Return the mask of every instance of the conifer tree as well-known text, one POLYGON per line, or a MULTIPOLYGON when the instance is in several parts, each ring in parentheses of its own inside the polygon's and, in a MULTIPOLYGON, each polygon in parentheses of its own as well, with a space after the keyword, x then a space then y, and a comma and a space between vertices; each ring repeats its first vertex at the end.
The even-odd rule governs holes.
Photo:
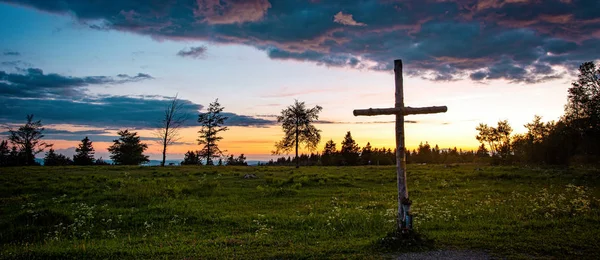
POLYGON ((197 133, 201 134, 197 140, 199 145, 204 145, 200 152, 200 157, 205 158, 206 160, 206 165, 214 165, 213 158, 219 158, 223 156, 223 151, 219 149, 217 142, 223 139, 223 137, 217 135, 220 133, 229 129, 223 126, 228 117, 219 114, 225 109, 218 103, 218 99, 217 99, 210 104, 207 112, 199 114, 198 122, 202 125, 202 129, 197 133))
POLYGON ((137 165, 149 162, 148 156, 146 156, 142 153, 149 147, 145 143, 141 143, 140 138, 136 132, 130 132, 127 130, 119 131, 120 139, 114 140, 114 144, 107 149, 111 154, 110 158, 113 160, 114 164, 121 165, 137 165))
POLYGON ((76 165, 93 165, 95 160, 94 157, 94 149, 92 145, 92 143, 87 136, 81 141, 81 142, 76 150, 75 149, 76 153, 73 157, 73 164, 76 165))
POLYGON ((352 137, 350 131, 348 131, 342 142, 341 150, 341 154, 344 160, 344 164, 347 165, 356 165, 358 164, 360 148, 352 137))

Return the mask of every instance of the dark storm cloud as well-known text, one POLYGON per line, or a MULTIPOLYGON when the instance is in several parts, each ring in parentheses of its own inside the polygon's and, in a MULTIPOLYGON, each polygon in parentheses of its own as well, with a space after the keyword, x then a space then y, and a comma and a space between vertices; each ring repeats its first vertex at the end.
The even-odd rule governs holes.
MULTIPOLYGON (((34 114, 38 119, 42 119, 45 124, 68 124, 98 127, 104 129, 137 128, 153 128, 157 127, 165 108, 170 104, 172 98, 156 95, 134 96, 90 96, 87 88, 98 85, 122 84, 144 80, 152 79, 151 75, 140 73, 134 76, 119 73, 116 77, 100 76, 72 77, 52 73, 46 75, 41 69, 33 68, 21 70, 22 73, 8 73, 0 70, 0 123, 10 123, 23 121, 25 114, 34 114)), ((230 113, 224 113, 229 119, 226 125, 235 126, 263 126, 273 124, 273 121, 230 113)), ((190 116, 186 126, 197 126, 196 119, 198 112, 204 107, 189 100, 180 100, 184 106, 181 112, 190 116)), ((66 132, 50 132, 56 136, 61 136, 65 140, 69 140, 66 132)), ((81 132, 73 136, 78 136, 88 134, 102 134, 81 132)))
MULTIPOLYGON (((0 123, 6 123, 23 122, 26 114, 34 114, 37 119, 42 119, 44 124, 68 124, 89 126, 107 129, 115 129, 130 128, 145 129, 157 127, 165 108, 171 101, 167 98, 162 99, 124 96, 106 96, 94 98, 86 98, 78 100, 48 99, 14 98, 0 97, 0 123)), ((274 121, 229 113, 222 113, 230 118, 226 124, 230 126, 259 126, 272 125, 274 121)), ((198 112, 203 106, 187 100, 180 100, 184 104, 182 112, 190 115, 185 126, 198 126, 197 119, 198 112)))
POLYGON ((197 47, 192 47, 188 49, 184 49, 179 51, 177 54, 178 56, 183 57, 187 57, 199 59, 199 58, 203 58, 206 52, 207 48, 204 46, 199 46, 197 47))
POLYGON ((73 77, 53 73, 45 74, 41 69, 35 68, 29 68, 20 73, 8 73, 4 71, 0 71, 0 95, 6 97, 29 98, 58 98, 79 97, 84 96, 87 87, 95 85, 121 84, 149 79, 153 78, 149 75, 141 73, 134 76, 120 74, 115 77, 101 76, 73 77))
POLYGON ((553 70, 552 66, 561 66, 572 70, 585 61, 599 59, 600 19, 600 0, 467 0, 339 1, 193 0, 148 1, 142 0, 119 1, 45 0, 0 0, 54 13, 73 15, 81 22, 96 29, 129 31, 162 40, 202 40, 216 43, 249 45, 266 52, 270 58, 306 61, 329 66, 391 71, 395 57, 404 60, 406 74, 434 80, 445 81, 468 77, 474 80, 505 79, 514 82, 538 82, 562 76, 553 70))

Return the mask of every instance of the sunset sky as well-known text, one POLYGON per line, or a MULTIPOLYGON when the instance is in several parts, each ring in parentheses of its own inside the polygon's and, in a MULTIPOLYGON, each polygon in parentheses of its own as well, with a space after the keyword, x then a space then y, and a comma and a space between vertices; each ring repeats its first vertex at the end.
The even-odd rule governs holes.
POLYGON ((406 117, 406 146, 411 149, 426 141, 444 148, 455 147, 472 150, 478 146, 475 127, 480 123, 494 124, 507 118, 517 133, 526 131, 523 125, 539 114, 545 120, 556 120, 562 115, 567 93, 578 66, 585 61, 597 61, 600 57, 600 0, 457 0, 357 1, 191 0, 115 0, 99 1, 67 0, 0 0, 0 109, 1 139, 6 137, 6 128, 24 124, 26 114, 34 114, 46 127, 46 138, 58 152, 70 155, 83 137, 88 136, 94 143, 98 157, 108 158, 107 148, 120 128, 136 130, 150 146, 147 152, 153 159, 159 159, 160 148, 153 140, 152 129, 158 122, 169 98, 176 95, 186 103, 187 111, 193 114, 178 144, 170 148, 167 159, 181 159, 186 150, 197 150, 197 113, 218 97, 230 118, 221 148, 236 156, 243 152, 251 160, 268 160, 274 144, 284 135, 274 116, 296 99, 324 107, 317 127, 322 130, 321 150, 326 140, 333 139, 338 145, 348 130, 362 148, 368 141, 375 147, 394 147, 394 116, 353 117, 353 108, 390 107, 394 104, 393 59, 402 59, 404 63, 405 105, 410 106, 446 105, 448 113, 406 117))

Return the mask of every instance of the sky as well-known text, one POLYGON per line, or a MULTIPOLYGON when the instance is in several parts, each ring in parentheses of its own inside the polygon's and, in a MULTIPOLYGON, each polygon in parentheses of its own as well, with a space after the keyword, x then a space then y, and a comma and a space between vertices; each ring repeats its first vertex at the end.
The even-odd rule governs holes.
POLYGON ((423 141, 446 148, 476 149, 475 128, 479 123, 493 124, 507 119, 517 133, 525 132, 523 125, 539 114, 545 120, 558 120, 563 113, 569 87, 581 62, 600 60, 600 0, 492 0, 318 1, 230 0, 112 0, 100 1, 68 0, 0 0, 0 105, 0 138, 6 138, 6 129, 23 124, 27 114, 34 114, 45 126, 45 138, 59 152, 70 155, 83 137, 88 136, 93 142, 98 157, 109 158, 107 150, 121 129, 135 130, 150 147, 146 152, 153 159, 160 159, 160 148, 153 133, 169 100, 177 94, 191 116, 181 134, 182 139, 168 150, 168 159, 181 159, 187 150, 199 150, 197 114, 217 98, 224 108, 229 128, 219 146, 229 154, 244 153, 249 160, 269 160, 275 142, 284 137, 275 117, 296 99, 310 106, 321 105, 323 109, 316 125, 322 132, 321 151, 325 141, 332 139, 339 145, 348 130, 361 147, 370 142, 373 147, 394 147, 394 116, 354 117, 353 109, 394 106, 393 60, 403 59, 405 106, 448 106, 447 113, 406 116, 406 146, 413 150, 423 141))

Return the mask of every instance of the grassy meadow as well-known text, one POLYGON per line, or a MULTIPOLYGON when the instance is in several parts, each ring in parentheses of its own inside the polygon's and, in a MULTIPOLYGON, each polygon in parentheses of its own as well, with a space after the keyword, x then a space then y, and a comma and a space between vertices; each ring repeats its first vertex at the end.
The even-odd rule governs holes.
POLYGON ((396 199, 395 167, 308 167, 297 169, 289 167, 126 167, 117 166, 95 167, 30 167, 0 168, 0 258, 19 259, 80 259, 101 258, 124 259, 175 258, 279 258, 384 258, 396 255, 403 251, 419 251, 437 249, 459 249, 482 250, 495 257, 508 258, 600 258, 600 170, 587 168, 499 167, 471 165, 448 167, 441 165, 408 165, 409 193, 413 202, 416 232, 427 241, 426 245, 395 248, 384 242, 395 227, 396 199), (255 174, 257 179, 243 179, 244 174, 255 174))

